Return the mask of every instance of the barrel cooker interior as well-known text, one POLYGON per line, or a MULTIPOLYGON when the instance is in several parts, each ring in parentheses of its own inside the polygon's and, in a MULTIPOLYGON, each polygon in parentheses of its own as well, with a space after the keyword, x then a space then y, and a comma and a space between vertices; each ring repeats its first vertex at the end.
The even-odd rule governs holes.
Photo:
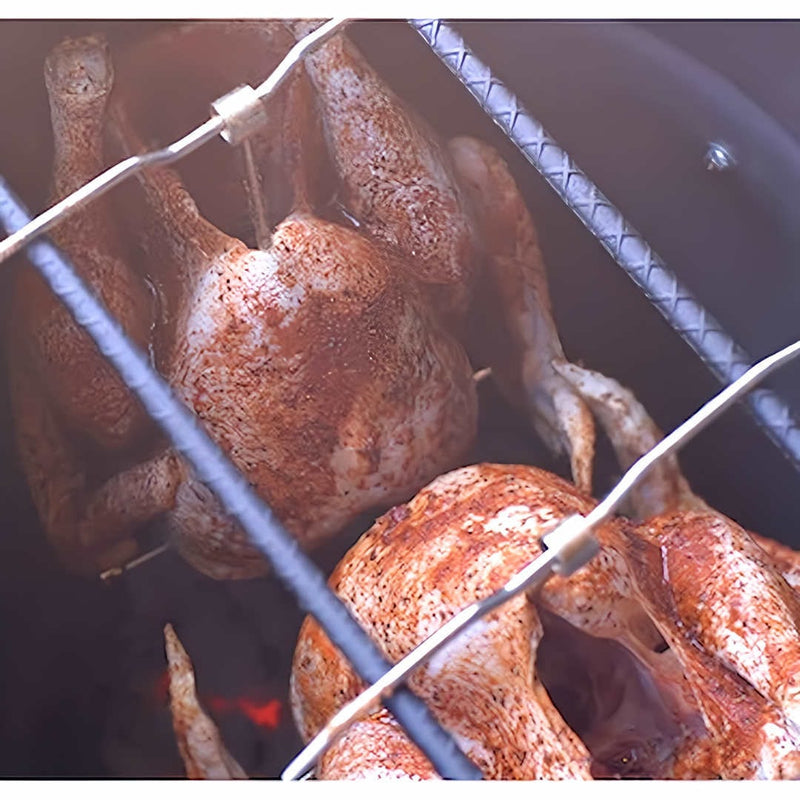
MULTIPOLYGON (((756 358, 798 337, 800 286, 797 188, 800 184, 800 24, 767 22, 595 23, 474 21, 458 25, 468 43, 520 97, 742 346, 756 358), (728 172, 706 171, 703 157, 711 140, 727 144, 738 163, 728 172)), ((300 746, 286 703, 289 662, 301 616, 290 596, 270 578, 220 584, 198 574, 169 552, 109 584, 65 575, 45 543, 15 459, 3 372, 0 403, 0 776, 163 777, 183 775, 165 704, 162 624, 172 621, 195 663, 201 697, 214 715, 233 754, 251 775, 275 776, 300 746)), ((713 377, 415 34, 399 20, 355 23, 350 32, 371 62, 445 137, 466 132, 488 139, 508 158, 538 223, 558 325, 568 355, 631 386, 661 427, 669 430, 718 388, 713 377)), ((33 210, 43 208, 52 153, 42 66, 47 51, 65 36, 104 30, 114 51, 165 22, 0 21, 0 170, 33 210)), ((746 527, 800 548, 800 476, 742 409, 736 409, 704 433, 681 457, 695 491, 746 527)), ((485 381, 480 386, 481 428, 471 459, 533 463, 566 475, 567 463, 551 459, 531 431, 485 381)), ((314 557, 328 570, 371 521, 367 516, 314 557)), ((800 368, 789 368, 769 384, 800 410, 800 368)), ((595 493, 608 489, 616 475, 607 447, 602 449, 595 493)), ((0 313, 8 309, 8 270, 23 267, 19 258, 0 275, 0 313)))

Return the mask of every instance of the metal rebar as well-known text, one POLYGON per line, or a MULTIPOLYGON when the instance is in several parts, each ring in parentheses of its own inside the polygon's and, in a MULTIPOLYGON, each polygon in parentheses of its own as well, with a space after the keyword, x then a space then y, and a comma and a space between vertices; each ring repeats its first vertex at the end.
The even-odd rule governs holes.
MULTIPOLYGON (((488 114, 639 288, 673 328, 693 349, 721 383, 729 384, 742 375, 754 360, 725 331, 720 323, 711 315, 642 237, 517 98, 471 50, 457 31, 439 19, 417 19, 408 21, 442 61, 474 97, 484 111, 488 114)), ((758 390, 749 399, 748 404, 758 423, 796 468, 800 471, 800 428, 789 408, 779 396, 768 390, 758 390)))

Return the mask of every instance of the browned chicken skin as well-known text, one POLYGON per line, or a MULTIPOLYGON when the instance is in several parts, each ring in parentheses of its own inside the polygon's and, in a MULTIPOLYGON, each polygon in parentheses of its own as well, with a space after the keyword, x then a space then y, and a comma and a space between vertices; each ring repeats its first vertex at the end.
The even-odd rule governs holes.
MULTIPOLYGON (((673 776, 675 746, 706 732, 693 698, 687 697, 669 664, 651 671, 647 657, 662 640, 631 592, 624 559, 608 559, 598 572, 581 571, 597 579, 592 589, 606 589, 587 598, 582 617, 569 615, 569 605, 587 586, 579 585, 534 598, 518 597, 469 631, 416 673, 411 684, 490 778, 556 778, 625 773, 655 777, 673 776), (626 634, 639 642, 638 648, 626 649, 626 634), (552 703, 558 697, 566 718, 552 703)), ((387 657, 396 661, 466 604, 493 591, 540 552, 539 537, 557 522, 573 513, 587 513, 594 504, 564 481, 533 467, 485 465, 464 468, 437 479, 407 504, 384 515, 347 555, 330 578, 332 586, 381 645, 387 657)), ((292 682, 293 709, 301 733, 309 739, 360 687, 356 678, 313 621, 305 621, 295 654, 292 682)), ((319 777, 347 777, 343 751, 375 753, 371 773, 360 758, 354 775, 383 775, 379 748, 372 743, 369 720, 334 746, 319 769, 319 777), (338 765, 329 775, 328 763, 338 765)), ((607 524, 600 533, 604 541, 622 541, 624 522, 607 524)), ((377 737, 384 737, 388 722, 384 713, 375 720, 377 737)))
MULTIPOLYGON (((81 527, 82 503, 91 483, 82 451, 96 449, 121 454, 149 429, 146 415, 95 346, 32 269, 22 269, 16 277, 7 345, 12 403, 18 448, 43 526, 59 553, 74 569, 96 569, 132 556, 136 545, 113 532, 100 537, 86 536, 81 527)), ((95 38, 63 42, 49 57, 44 68, 55 141, 52 200, 61 199, 100 172, 104 166, 102 140, 104 114, 113 82, 113 72, 104 42, 95 38)), ((140 346, 146 347, 153 322, 153 307, 143 280, 129 266, 119 229, 104 198, 53 231, 53 240, 71 257, 84 279, 97 292, 128 333, 140 346)))
MULTIPOLYGON (((475 426, 475 401, 469 365, 459 345, 440 329, 405 276, 402 264, 356 232, 302 213, 291 216, 275 230, 270 251, 250 251, 190 215, 180 229, 174 204, 182 198, 177 182, 155 189, 156 182, 166 183, 167 173, 147 178, 164 227, 184 258, 187 246, 198 248, 194 263, 203 266, 188 287, 176 323, 183 332, 168 358, 167 376, 285 523, 304 542, 334 534, 359 511, 404 495, 461 457, 475 426)), ((183 553, 206 572, 219 575, 228 559, 233 573, 250 552, 254 571, 264 570, 254 549, 215 511, 208 491, 190 479, 179 492, 172 517, 183 553)))
MULTIPOLYGON (((554 449, 571 451, 574 478, 589 489, 594 436, 591 417, 576 392, 552 370, 550 361, 564 359, 552 319, 533 223, 505 166, 490 148, 468 139, 453 145, 455 157, 391 93, 343 36, 322 47, 307 64, 322 116, 310 115, 311 95, 301 71, 281 94, 274 122, 244 155, 250 175, 248 203, 262 249, 254 250, 206 220, 174 171, 148 171, 138 198, 129 191, 123 209, 145 255, 142 265, 114 257, 120 277, 108 280, 125 308, 109 303, 143 347, 150 347, 160 368, 293 532, 308 544, 330 536, 363 510, 404 500, 428 480, 461 462, 475 434, 476 400, 468 361, 454 333, 463 318, 476 271, 485 266, 512 307, 510 336, 516 367, 508 363, 508 337, 491 351, 499 375, 554 449), (316 205, 325 202, 321 123, 340 182, 348 223, 319 218, 316 205), (269 233, 277 196, 261 191, 279 161, 294 195, 294 210, 269 233), (503 201, 488 214, 479 196, 484 192, 503 201), (152 304, 144 293, 144 278, 156 288, 152 304), (342 80, 349 100, 335 99, 342 80)), ((92 361, 63 359, 64 371, 38 370, 64 404, 83 415, 82 430, 99 441, 101 463, 112 447, 90 423, 110 405, 120 408, 112 425, 126 430, 119 444, 125 455, 96 480, 84 481, 84 455, 71 453, 73 431, 58 417, 44 421, 25 364, 12 365, 18 424, 23 459, 46 529, 73 567, 89 571, 114 563, 120 541, 131 555, 135 529, 166 511, 180 551, 198 568, 217 577, 247 577, 266 570, 260 557, 170 451, 158 452, 158 440, 134 435, 146 424, 137 406, 95 354, 92 361)), ((50 85, 56 146, 82 165, 75 186, 100 169, 101 134, 113 75, 107 48, 90 37, 52 54, 61 69, 103 73, 98 101, 79 113, 65 91, 50 85), (90 145, 81 156, 78 132, 90 145), (81 133, 85 117, 92 135, 81 133)), ((132 118, 155 125, 134 79, 123 76, 115 105, 114 138, 121 150, 144 150, 132 118)), ((148 62, 176 51, 175 62, 188 69, 194 47, 209 47, 207 34, 186 26, 173 35, 159 34, 135 49, 148 62)), ((218 35, 240 36, 243 51, 273 56, 289 43, 281 25, 216 25, 218 35)), ((91 275, 93 259, 109 261, 123 239, 110 233, 93 239, 96 256, 62 240, 80 269, 91 275)), ((62 342, 55 324, 32 330, 32 341, 62 342)), ((87 234, 94 210, 75 217, 71 229, 87 234)), ((64 312, 57 309, 70 337, 81 339, 64 312)), ((214 207, 213 194, 203 189, 204 202, 214 207)), ((29 328, 42 314, 27 314, 29 328)), ((124 59, 134 76, 135 57, 124 59)), ((56 179, 64 169, 56 158, 56 179)))
MULTIPOLYGON (((800 555, 782 545, 747 532, 695 496, 673 456, 649 473, 633 497, 632 512, 645 521, 608 546, 625 563, 630 594, 657 628, 680 667, 706 723, 707 736, 687 740, 676 756, 676 777, 781 778, 800 778, 800 728, 797 724, 797 694, 794 663, 799 650, 797 580, 800 555)), ((622 467, 626 467, 658 442, 662 434, 634 395, 614 380, 572 364, 558 368, 587 401, 612 441, 622 467)), ((583 570, 568 581, 578 585, 597 570, 583 570)), ((554 581, 545 588, 546 594, 559 582, 554 581)))
MULTIPOLYGON (((436 474, 457 464, 471 443, 476 425, 476 395, 470 365, 460 344, 442 327, 415 285, 404 257, 347 226, 319 219, 306 208, 313 193, 302 190, 298 209, 275 228, 269 250, 251 250, 204 219, 174 171, 155 169, 141 176, 144 200, 133 218, 142 219, 150 273, 165 291, 172 335, 157 342, 158 361, 176 391, 199 415, 213 435, 301 541, 308 544, 335 533, 362 510, 403 500, 436 474)), ((265 572, 266 563, 217 506, 207 489, 188 475, 178 459, 168 451, 115 476, 95 494, 85 498, 77 550, 127 535, 134 526, 166 510, 180 551, 198 568, 216 577, 247 577, 265 572)), ((107 50, 90 38, 77 53, 57 51, 54 57, 105 64, 111 81, 107 50)), ((113 128, 128 147, 139 149, 137 136, 118 107, 113 128)), ((99 131, 105 107, 97 104, 94 123, 99 131)))
MULTIPOLYGON (((552 578, 534 598, 518 598, 473 628, 417 672, 411 683, 490 777, 563 777, 569 758, 596 777, 621 776, 665 778, 800 778, 800 730, 796 723, 797 596, 766 555, 736 524, 712 512, 684 512, 656 518, 638 527, 619 519, 597 531, 604 549, 598 558, 569 578, 552 578), (563 751, 566 730, 589 752, 563 751), (535 740, 537 756, 516 756, 519 743, 535 740)), ((394 661, 470 602, 489 593, 539 552, 539 536, 570 513, 587 513, 593 502, 553 476, 533 468, 483 464, 439 477, 408 504, 389 511, 350 551, 331 576, 331 584, 394 661)), ((295 654, 292 682, 293 709, 302 734, 309 739, 336 710, 360 690, 359 682, 313 621, 305 621, 295 654)), ((318 769, 320 777, 383 776, 380 744, 392 719, 382 712, 336 743, 318 769)), ((407 742, 411 774, 418 775, 419 753, 407 742)), ((390 775, 403 774, 395 757, 390 775)))

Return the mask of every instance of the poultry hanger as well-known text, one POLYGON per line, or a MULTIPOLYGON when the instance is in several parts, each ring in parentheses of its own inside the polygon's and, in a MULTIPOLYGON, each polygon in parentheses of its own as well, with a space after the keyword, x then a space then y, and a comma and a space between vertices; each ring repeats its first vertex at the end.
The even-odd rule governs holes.
MULTIPOLYGON (((18 451, 42 525, 66 567, 81 575, 119 575, 168 548, 213 579, 252 578, 272 570, 307 612, 294 653, 290 693, 294 718, 306 745, 282 777, 549 778, 800 778, 800 600, 800 555, 741 527, 695 495, 675 459, 676 451, 770 373, 800 354, 800 341, 755 364, 579 168, 447 23, 412 20, 417 32, 726 388, 665 438, 634 395, 611 377, 568 361, 556 331, 535 226, 507 164, 493 146, 466 135, 444 142, 387 88, 343 32, 345 20, 238 23, 239 59, 260 55, 274 70, 264 82, 219 93, 208 120, 166 149, 149 149, 143 101, 133 89, 137 63, 154 62, 173 34, 154 36, 117 63, 100 35, 64 40, 46 58, 45 78, 56 145, 51 208, 34 219, 0 178, 0 220, 10 235, 0 245, 0 262, 23 249, 60 304, 32 270, 17 274, 8 362, 18 451), (477 426, 477 363, 553 452, 567 457, 573 483, 535 466, 464 463, 477 426), (209 193, 167 167, 219 137, 236 149, 247 202, 231 202, 237 188, 220 181, 209 193), (342 558, 328 581, 298 546, 319 546, 371 508, 389 508, 342 558), (591 498, 597 422, 624 474, 599 504, 591 498), (168 519, 170 542, 142 554, 136 530, 161 514, 168 519), (486 294, 483 321, 500 308, 504 323, 476 337, 467 319, 486 294), (134 249, 164 270, 143 281, 128 263, 134 249), (84 452, 106 453, 114 472, 92 475, 84 452), (139 236, 134 245, 118 246, 119 208, 139 236), (149 415, 168 438, 143 444, 149 415), (252 247, 232 234, 246 215, 252 247), (589 655, 600 665, 600 675, 575 669, 589 655), (102 173, 104 146, 123 160, 102 173), (124 182, 117 206, 99 197, 124 182)), ((172 625, 165 628, 171 710, 178 745, 188 777, 246 777, 197 697, 191 660, 172 625)), ((795 465, 800 465, 800 431, 780 397, 762 388, 748 399, 757 422, 795 465)))

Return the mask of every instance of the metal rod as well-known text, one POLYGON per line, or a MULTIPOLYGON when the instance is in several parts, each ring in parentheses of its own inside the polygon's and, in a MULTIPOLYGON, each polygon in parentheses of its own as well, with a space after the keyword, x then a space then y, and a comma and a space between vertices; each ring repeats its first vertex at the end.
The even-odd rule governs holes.
POLYGON ((255 90, 256 95, 262 100, 274 93, 285 81, 296 65, 312 50, 317 48, 337 33, 352 20, 347 18, 333 18, 297 42, 290 50, 275 70, 255 90))
MULTIPOLYGON (((408 21, 442 61, 474 97, 482 108, 495 122, 633 281, 678 334, 690 345, 721 383, 728 384, 740 377, 754 360, 725 332, 722 326, 678 279, 644 239, 516 97, 468 47, 459 33, 440 19, 420 19, 408 21)), ((789 408, 779 396, 769 390, 760 390, 750 397, 748 404, 758 423, 798 470, 800 466, 800 428, 789 408)))
POLYGON ((108 583, 114 579, 164 553, 171 548, 169 543, 165 543, 135 558, 119 567, 112 567, 100 573, 99 577, 104 583, 108 583))
POLYGON ((131 176, 150 166, 169 164, 189 154, 222 132, 226 123, 219 117, 214 117, 174 143, 162 149, 146 154, 127 158, 97 176, 10 235, 0 243, 0 264, 56 225, 131 176))
POLYGON ((251 220, 252 220, 257 248, 263 250, 268 250, 271 245, 271 230, 268 219, 264 195, 262 189, 261 176, 257 167, 250 139, 242 142, 240 146, 245 175, 244 180, 245 193, 251 220))
POLYGON ((562 521, 543 539, 546 545, 551 541, 559 545, 547 550, 512 577, 495 593, 464 608, 397 663, 376 682, 339 710, 282 773, 284 780, 298 779, 309 772, 324 752, 343 735, 353 722, 374 710, 378 703, 390 697, 392 692, 406 680, 408 676, 473 623, 520 593, 537 587, 546 581, 559 566, 560 560, 569 564, 568 574, 586 563, 597 551, 594 539, 587 539, 595 527, 610 517, 625 497, 656 463, 685 445, 733 404, 770 374, 800 355, 800 340, 755 364, 747 372, 708 401, 693 415, 633 464, 604 500, 585 517, 573 516, 562 521))
MULTIPOLYGON (((12 256, 41 235, 128 178, 149 167, 170 164, 188 155, 224 131, 226 127, 226 121, 216 114, 180 139, 164 148, 145 154, 130 157, 108 169, 39 215, 0 243, 0 264, 12 256)), ((335 35, 349 20, 345 18, 336 18, 325 23, 295 44, 272 73, 255 90, 255 95, 262 101, 271 96, 286 80, 305 55, 335 35)))

